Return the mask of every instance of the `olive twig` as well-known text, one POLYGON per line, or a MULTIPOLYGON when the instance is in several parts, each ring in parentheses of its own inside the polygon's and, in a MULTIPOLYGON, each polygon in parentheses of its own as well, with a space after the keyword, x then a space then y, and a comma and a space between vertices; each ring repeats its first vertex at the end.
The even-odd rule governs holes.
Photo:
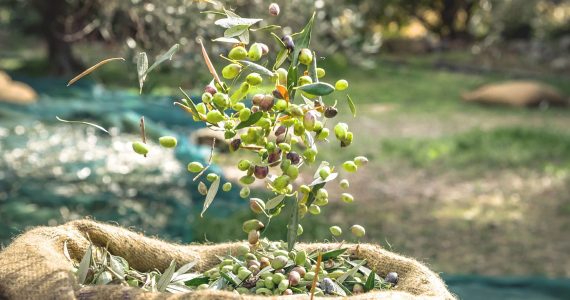
POLYGON ((213 138, 210 154, 208 161, 208 163, 193 179, 193 181, 196 181, 199 177, 205 173, 205 172, 211 165, 212 160, 215 146, 216 140, 216 138, 213 138))

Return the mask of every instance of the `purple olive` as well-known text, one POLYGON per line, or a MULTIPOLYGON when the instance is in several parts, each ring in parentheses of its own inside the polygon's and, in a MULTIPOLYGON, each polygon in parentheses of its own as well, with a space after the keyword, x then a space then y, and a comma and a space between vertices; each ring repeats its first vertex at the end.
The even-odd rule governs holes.
POLYGON ((286 35, 282 37, 282 40, 286 47, 289 51, 293 51, 295 47, 292 37, 288 35, 286 35))
POLYGON ((267 159, 269 164, 273 167, 278 165, 281 158, 281 149, 277 149, 279 150, 272 152, 269 154, 267 159))
POLYGON ((254 170, 254 174, 256 178, 261 179, 263 179, 268 175, 269 171, 269 167, 267 166, 255 166, 254 170))
POLYGON ((324 116, 327 118, 333 118, 338 114, 338 110, 334 107, 328 107, 325 109, 324 116))
POLYGON ((217 93, 217 89, 212 85, 208 85, 204 88, 204 92, 211 93, 209 94, 213 95, 217 93))
POLYGON ((399 278, 398 279, 398 274, 395 272, 389 272, 385 278, 385 281, 389 283, 393 286, 397 285, 399 278))
POLYGON ((289 152, 288 154, 287 152, 286 158, 290 160, 292 164, 296 165, 300 163, 300 155, 295 152, 289 152))
POLYGON ((238 138, 233 140, 232 140, 230 144, 230 149, 231 151, 235 151, 239 149, 241 145, 242 140, 238 138))
POLYGON ((282 125, 278 127, 275 131, 275 136, 279 136, 285 133, 286 129, 286 127, 282 125))

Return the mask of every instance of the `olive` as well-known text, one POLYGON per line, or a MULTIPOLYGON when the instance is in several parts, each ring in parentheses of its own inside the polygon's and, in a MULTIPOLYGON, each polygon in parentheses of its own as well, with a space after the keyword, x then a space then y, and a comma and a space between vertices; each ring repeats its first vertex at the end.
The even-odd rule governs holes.
POLYGON ((222 186, 222 190, 225 192, 229 192, 230 191, 232 187, 232 183, 228 182, 227 182, 222 186))
POLYGON ((341 183, 339 184, 342 189, 348 189, 349 187, 349 181, 347 179, 343 179, 339 182, 341 183))
POLYGON ((288 279, 291 286, 295 286, 299 284, 299 282, 301 279, 300 273, 297 272, 292 270, 288 275, 288 279))
POLYGON ((323 128, 317 135, 316 138, 319 140, 324 140, 329 136, 330 132, 331 131, 327 128, 323 128))
POLYGON ((278 4, 276 3, 271 3, 269 6, 269 11, 270 15, 275 16, 279 15, 280 11, 280 8, 278 4))
POLYGON ((268 176, 269 171, 269 167, 267 166, 255 166, 254 169, 254 176, 259 179, 263 179, 268 176))
POLYGON ((364 292, 364 288, 362 284, 361 284, 358 283, 354 284, 352 292, 355 294, 359 294, 364 292))
POLYGON ((346 80, 342 79, 340 80, 338 80, 335 84, 335 89, 340 91, 344 90, 348 88, 348 82, 346 80))
POLYGON ((205 196, 207 194, 208 190, 208 189, 204 182, 200 181, 202 182, 199 182, 198 187, 198 191, 200 194, 205 196))
POLYGON ((345 161, 342 165, 343 169, 348 172, 352 172, 350 173, 356 172, 358 167, 357 166, 353 161, 345 161))
POLYGON ((235 151, 239 149, 241 145, 242 140, 238 138, 233 140, 230 143, 230 149, 231 151, 235 151))
POLYGON ((293 51, 295 47, 294 42, 291 36, 290 35, 286 35, 282 37, 282 40, 286 47, 289 51, 293 51))
POLYGON ((364 227, 363 227, 359 225, 354 225, 351 227, 351 231, 353 234, 354 235, 359 238, 363 237, 365 235, 365 231, 364 227))
POLYGON ((145 144, 141 142, 135 142, 131 144, 134 151, 135 152, 138 154, 144 155, 148 154, 149 150, 148 146, 145 144))
POLYGON ((390 272, 386 275, 385 280, 385 281, 389 283, 393 286, 397 285, 398 281, 399 281, 398 274, 395 272, 390 272))
POLYGON ((345 123, 339 123, 335 125, 334 130, 335 136, 336 136, 338 140, 343 140, 346 138, 348 131, 348 125, 345 123))
POLYGON ((212 95, 218 92, 217 91, 217 90, 215 86, 210 84, 211 85, 207 85, 204 89, 204 92, 208 93, 212 95))
MULTIPOLYGON (((278 256, 271 260, 271 267, 275 269, 279 269, 284 268, 288 261, 288 258, 283 256, 278 256)), ((277 273, 274 277, 274 280, 277 275, 277 273)), ((283 278, 285 277, 283 274, 283 278)))
POLYGON ((342 193, 341 196, 341 200, 346 203, 352 203, 354 200, 353 196, 351 194, 347 193, 342 193))
POLYGON ((354 163, 358 166, 362 166, 367 164, 369 159, 363 156, 358 156, 354 158, 354 163))
POLYGON ((310 76, 305 75, 300 77, 299 77, 298 81, 298 85, 301 86, 309 84, 313 83, 312 82, 312 80, 310 76))
POLYGON ((228 55, 229 58, 233 60, 242 60, 246 58, 248 53, 244 46, 238 46, 231 49, 228 55))
POLYGON ((324 167, 320 168, 319 173, 320 178, 324 180, 330 176, 331 172, 331 170, 329 166, 322 166, 324 167))
POLYGON ((327 118, 333 118, 338 114, 338 110, 334 107, 327 107, 324 112, 324 116, 327 118))
POLYGON ((240 191, 240 197, 242 198, 246 198, 250 195, 250 191, 249 187, 245 186, 247 187, 242 187, 242 189, 240 191))
POLYGON ((262 213, 265 209, 265 204, 262 199, 256 198, 251 198, 250 201, 250 208, 253 212, 257 214, 262 213))
POLYGON ((329 229, 329 230, 333 236, 340 236, 342 233, 342 229, 338 226, 331 226, 329 229))
POLYGON ((222 113, 216 110, 213 110, 207 113, 206 119, 209 123, 216 124, 224 120, 224 117, 222 113))
POLYGON ((334 284, 330 278, 324 278, 321 285, 322 289, 325 294, 332 294, 334 290, 334 284))
POLYGON ((241 71, 242 69, 241 65, 232 63, 226 66, 222 69, 222 76, 226 79, 232 79, 236 77, 241 71))
POLYGON ((217 174, 213 173, 209 173, 208 175, 207 173, 206 179, 210 182, 212 182, 218 179, 220 177, 217 174))
POLYGON ((213 97, 213 103, 217 106, 221 108, 225 108, 230 106, 230 100, 227 94, 221 93, 215 93, 213 97))
POLYGON ((310 49, 305 48, 301 50, 299 54, 299 62, 302 64, 307 65, 311 64, 311 63, 313 59, 313 54, 310 49))
POLYGON ((249 60, 253 61, 257 61, 258 60, 262 57, 263 53, 263 49, 261 45, 259 43, 255 43, 251 45, 249 50, 248 52, 248 56, 249 60))
POLYGON ((244 122, 244 121, 248 120, 251 115, 251 110, 248 108, 243 108, 239 113, 239 117, 240 121, 244 122))
POLYGON ((287 152, 286 158, 291 161, 291 164, 296 165, 300 163, 300 155, 295 152, 289 152, 288 154, 287 152))
POLYGON ((316 71, 317 78, 321 78, 325 76, 326 74, 325 70, 322 68, 317 68, 316 71))
POLYGON ((199 162, 192 162, 187 165, 187 169, 188 171, 193 173, 197 173, 203 170, 204 166, 199 162))
POLYGON ((304 114, 303 121, 303 125, 305 129, 310 131, 314 130, 316 121, 317 120, 317 116, 315 112, 315 111, 310 110, 312 111, 308 111, 304 114))
POLYGON ((246 78, 247 83, 253 86, 255 86, 261 83, 262 83, 263 80, 260 74, 256 73, 251 73, 247 75, 246 78))
POLYGON ((259 104, 258 104, 260 109, 263 111, 269 111, 274 105, 274 96, 272 95, 264 95, 259 104))

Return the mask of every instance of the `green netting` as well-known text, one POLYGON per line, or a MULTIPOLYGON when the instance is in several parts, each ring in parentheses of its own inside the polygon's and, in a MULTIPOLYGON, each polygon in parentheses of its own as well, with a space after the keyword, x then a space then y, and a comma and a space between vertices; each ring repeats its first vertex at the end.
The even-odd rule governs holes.
POLYGON ((481 299, 490 300, 517 300, 521 299, 530 300, 541 300, 570 299, 570 279, 553 279, 541 277, 487 277, 471 275, 463 276, 444 276, 444 279, 452 293, 458 295, 459 299, 466 300, 477 300, 481 299))
MULTIPOLYGON (((66 88, 65 80, 45 78, 37 79, 19 78, 15 75, 16 80, 24 80, 38 91, 40 98, 37 104, 28 106, 0 103, 0 244, 7 244, 10 238, 29 226, 61 223, 70 219, 92 216, 99 220, 118 221, 122 224, 135 226, 153 234, 159 234, 163 237, 187 242, 193 240, 192 227, 202 206, 204 197, 196 193, 197 184, 186 170, 186 164, 191 161, 206 161, 210 153, 210 147, 191 144, 189 134, 198 127, 186 113, 173 106, 172 102, 179 97, 140 96, 134 92, 108 90, 89 81, 83 81, 77 86, 66 88), (130 148, 130 141, 140 140, 139 125, 139 116, 145 116, 147 136, 156 142, 159 136, 167 134, 177 136, 180 145, 174 151, 163 149, 155 145, 150 156, 146 159, 134 154, 130 148), (87 120, 111 130, 112 137, 86 125, 62 123, 56 120, 56 116, 70 120, 87 120)), ((220 193, 209 212, 209 216, 225 216, 244 203, 240 198, 235 187, 230 193, 220 193)), ((211 170, 220 174, 220 169, 214 165, 211 170)))

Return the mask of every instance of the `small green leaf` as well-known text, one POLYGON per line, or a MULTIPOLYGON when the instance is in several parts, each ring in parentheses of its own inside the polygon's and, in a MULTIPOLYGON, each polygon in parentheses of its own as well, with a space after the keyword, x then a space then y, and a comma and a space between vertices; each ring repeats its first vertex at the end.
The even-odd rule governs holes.
POLYGON ((140 89, 139 93, 142 93, 142 89, 145 81, 148 68, 148 60, 147 56, 145 52, 140 52, 138 56, 137 57, 137 62, 136 60, 137 65, 137 69, 139 84, 140 89))
POLYGON ((62 119, 57 116, 56 115, 56 119, 59 121, 66 123, 75 123, 88 125, 96 128, 108 134, 110 134, 106 129, 101 126, 97 125, 97 124, 81 121, 71 121, 62 119))
POLYGON ((249 30, 244 31, 241 35, 238 36, 238 37, 241 42, 245 44, 249 44, 250 37, 249 32, 249 30))
POLYGON ((249 26, 247 25, 238 25, 229 28, 225 30, 224 35, 225 38, 229 38, 241 35, 244 31, 248 30, 249 26))
POLYGON ((80 262, 77 272, 78 282, 81 284, 85 284, 89 268, 91 262, 92 252, 92 245, 90 245, 86 251, 81 261, 80 262))
POLYGON ((156 287, 157 291, 162 292, 164 291, 171 281, 175 272, 176 265, 176 261, 172 260, 169 266, 160 277, 156 285, 156 287))
POLYGON ((183 282, 188 286, 197 286, 206 283, 210 282, 209 281, 209 277, 202 276, 200 277, 196 277, 188 281, 183 282))
POLYGON ((310 19, 302 31, 298 33, 291 35, 294 41, 295 47, 293 54, 292 61, 292 65, 296 66, 298 63, 298 57, 301 49, 305 48, 309 48, 311 37, 312 28, 314 23, 315 13, 313 13, 310 19))
POLYGON ((358 264, 348 271, 344 273, 344 274, 337 278, 337 282, 340 284, 342 284, 348 277, 353 276, 354 276, 361 266, 365 265, 366 264, 366 260, 363 260, 362 262, 358 264))
MULTIPOLYGON (((328 251, 322 254, 322 260, 325 261, 327 260, 336 258, 341 255, 345 253, 348 249, 349 248, 340 248, 342 249, 337 249, 328 251)), ((315 258, 317 257, 316 252, 315 253, 311 258, 315 258)))
POLYGON ((267 25, 262 27, 256 28, 250 28, 250 30, 254 32, 258 31, 269 30, 274 30, 282 28, 280 27, 282 26, 274 25, 267 25))
POLYGON ((321 188, 325 186, 326 183, 321 183, 317 184, 312 188, 310 193, 309 194, 306 205, 309 206, 314 202, 316 194, 316 190, 317 191, 321 188))
POLYGON ((236 287, 240 285, 241 284, 241 280, 235 275, 231 272, 220 272, 220 275, 231 284, 235 286, 236 287))
POLYGON ((206 197, 201 214, 202 218, 204 214, 213 201, 218 191, 221 180, 221 179, 218 175, 218 177, 211 185, 206 196, 206 197))
POLYGON ((297 87, 297 89, 304 91, 312 95, 321 96, 327 95, 330 94, 335 91, 335 87, 330 84, 322 82, 318 82, 316 83, 312 83, 297 87))
POLYGON ((190 108, 193 113, 197 116, 199 116, 200 115, 196 107, 196 106, 188 94, 180 87, 179 88, 181 92, 182 92, 185 97, 186 101, 190 108))
POLYGON ((309 68, 309 74, 314 84, 319 82, 317 74, 317 59, 316 52, 313 51, 313 59, 311 64, 309 68))
POLYGON ((320 177, 316 179, 311 183, 308 185, 309 187, 314 186, 318 184, 322 184, 333 180, 337 178, 338 174, 338 173, 334 172, 336 173, 331 173, 328 177, 324 179, 320 178, 320 177))
POLYGON ((349 290, 341 284, 338 283, 334 281, 330 281, 332 282, 333 289, 332 294, 337 296, 346 297, 346 296, 351 294, 349 290))
POLYGON ((232 17, 230 18, 226 18, 217 20, 214 24, 215 24, 224 28, 229 28, 240 25, 251 26, 263 20, 261 19, 242 18, 240 17, 232 17))
POLYGON ((369 276, 368 276, 364 286, 365 291, 367 292, 373 289, 375 285, 375 271, 371 272, 370 272, 369 276))
POLYGON ((351 111, 353 115, 353 117, 356 117, 356 107, 353 101, 349 95, 347 95, 347 102, 351 111))
POLYGON ((286 46, 279 36, 278 36, 274 33, 272 32, 271 34, 277 42, 280 45, 281 49, 285 49, 286 51, 287 47, 286 46))
POLYGON ((293 89, 293 88, 297 82, 298 78, 298 74, 297 72, 298 68, 292 64, 291 63, 288 70, 287 79, 287 88, 290 95, 290 99, 294 100, 295 92, 297 90, 293 89))
POLYGON ((220 42, 236 44, 240 43, 240 40, 237 39, 232 37, 232 38, 221 37, 213 40, 212 41, 216 42, 220 42))
POLYGON ((265 208, 269 210, 270 209, 272 209, 276 207, 285 199, 286 195, 287 194, 280 194, 282 195, 277 195, 277 196, 267 201, 266 205, 265 203, 265 208))
POLYGON ((149 73, 155 68, 162 63, 167 60, 172 60, 173 55, 179 50, 180 46, 179 44, 175 44, 166 52, 157 57, 156 61, 146 70, 145 75, 149 73))
POLYGON ((239 60, 238 62, 246 67, 251 69, 254 71, 266 76, 272 77, 274 74, 274 73, 263 66, 260 65, 246 60, 239 60))
POLYGON ((249 116, 251 117, 249 117, 247 120, 239 123, 234 129, 237 130, 247 127, 248 127, 254 124, 260 120, 263 115, 263 112, 259 111, 249 116))
POLYGON ((284 49, 281 49, 277 55, 275 63, 273 67, 274 70, 278 69, 283 63, 284 63, 288 56, 288 52, 287 49, 283 48, 284 49))
POLYGON ((292 202, 293 207, 288 226, 288 231, 287 238, 288 246, 288 250, 291 251, 293 250, 297 239, 297 233, 299 221, 298 204, 298 200, 297 198, 293 198, 293 204, 292 202))

